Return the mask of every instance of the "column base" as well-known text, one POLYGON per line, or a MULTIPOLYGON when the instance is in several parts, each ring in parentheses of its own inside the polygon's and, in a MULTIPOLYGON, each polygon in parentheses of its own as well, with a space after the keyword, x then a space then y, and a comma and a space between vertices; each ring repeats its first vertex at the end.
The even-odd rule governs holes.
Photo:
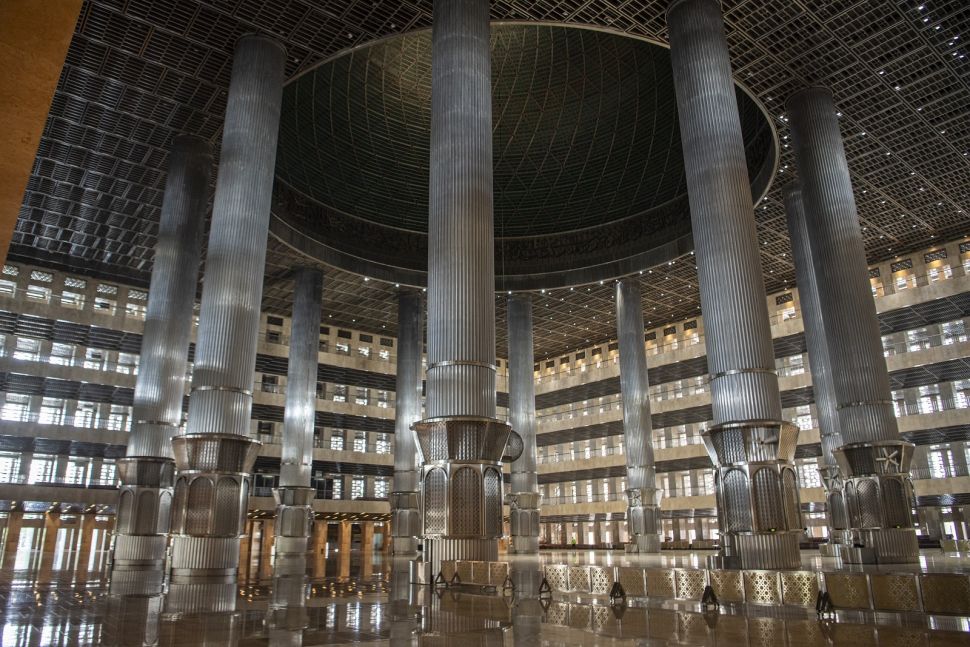
POLYGON ((417 554, 418 545, 419 541, 417 537, 400 537, 394 536, 391 538, 392 542, 392 554, 399 556, 413 556, 417 554))
POLYGON ((636 545, 638 553, 651 554, 661 553, 661 539, 659 534, 650 534, 648 535, 639 535, 635 537, 634 542, 636 545))
POLYGON ((167 555, 168 535, 139 535, 117 534, 115 540, 112 561, 112 571, 163 571, 167 555))
POLYGON ((172 538, 171 584, 207 584, 230 583, 235 585, 239 561, 240 537, 202 537, 182 535, 177 535, 172 538))
POLYGON ((873 550, 877 563, 888 564, 919 563, 919 548, 915 530, 911 528, 887 528, 885 529, 862 529, 853 531, 854 541, 873 550))
POLYGON ((508 552, 512 554, 525 554, 534 555, 539 553, 539 536, 534 536, 512 535, 510 537, 508 552))
POLYGON ((116 462, 122 484, 120 489, 115 538, 111 561, 113 570, 163 570, 166 557, 173 493, 175 463, 172 459, 155 457, 135 456, 121 458, 116 462))
POLYGON ((773 570, 780 569, 798 569, 802 566, 799 544, 802 531, 787 531, 771 533, 731 533, 723 536, 724 547, 721 554, 724 568, 741 569, 773 570))
POLYGON ((498 561, 498 539, 478 539, 424 538, 424 562, 430 564, 432 573, 437 574, 441 569, 441 562, 447 560, 498 561))

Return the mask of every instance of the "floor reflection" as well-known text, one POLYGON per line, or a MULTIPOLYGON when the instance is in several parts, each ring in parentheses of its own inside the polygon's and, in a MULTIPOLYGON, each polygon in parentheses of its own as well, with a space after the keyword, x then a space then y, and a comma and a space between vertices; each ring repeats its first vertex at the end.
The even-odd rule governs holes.
MULTIPOLYGON (((344 556, 333 555, 335 577, 311 578, 314 557, 277 563, 271 578, 257 578, 238 586, 219 583, 163 586, 162 581, 139 574, 92 571, 80 578, 67 570, 4 569, 0 590, 0 645, 12 647, 50 645, 175 646, 179 645, 304 646, 358 643, 404 647, 486 645, 521 647, 575 645, 743 645, 772 646, 831 645, 970 645, 970 620, 962 618, 908 614, 838 613, 833 621, 820 621, 810 612, 798 608, 724 607, 717 613, 704 613, 696 604, 651 600, 650 604, 618 608, 563 599, 541 601, 534 596, 541 579, 538 559, 511 558, 512 576, 519 590, 515 598, 412 586, 409 581, 409 562, 372 551, 348 551, 344 556)), ((601 563, 632 558, 621 554, 571 554, 572 561, 601 563)), ((666 563, 683 565, 696 557, 671 555, 666 563)), ((563 555, 548 555, 548 561, 565 561, 563 555)))

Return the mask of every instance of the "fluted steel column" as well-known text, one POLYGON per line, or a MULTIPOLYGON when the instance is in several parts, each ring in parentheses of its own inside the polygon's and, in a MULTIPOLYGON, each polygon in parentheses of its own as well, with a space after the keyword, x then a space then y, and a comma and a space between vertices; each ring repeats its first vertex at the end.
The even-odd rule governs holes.
POLYGON ((617 281, 616 290, 617 323, 620 366, 620 380, 623 410, 624 440, 627 475, 627 520, 628 530, 639 552, 656 553, 660 551, 659 518, 649 396, 649 384, 644 341, 644 329, 641 288, 638 279, 629 278, 617 281))
POLYGON ((176 482, 173 519, 172 572, 173 586, 182 578, 205 577, 234 580, 239 558, 239 542, 248 502, 248 478, 259 444, 249 437, 252 390, 284 70, 285 50, 277 42, 262 36, 244 36, 236 45, 223 134, 221 154, 207 253, 193 379, 186 434, 172 439, 179 475, 176 482))
POLYGON ((172 457, 171 440, 181 424, 187 362, 210 175, 213 161, 209 143, 198 137, 181 135, 173 140, 159 226, 132 410, 133 423, 125 458, 119 459, 117 465, 122 482, 118 510, 113 570, 150 570, 161 578, 169 532, 175 465, 172 457))
POLYGON ((434 3, 432 33, 432 103, 430 145, 430 200, 429 223, 427 419, 415 426, 426 464, 423 469, 425 547, 434 570, 442 559, 496 560, 498 539, 502 533, 502 484, 501 461, 510 427, 495 419, 496 407, 494 304, 494 261, 489 0, 439 0, 434 3))
POLYGON ((397 343, 394 466, 394 479, 391 497, 391 527, 394 554, 414 554, 417 548, 417 539, 421 533, 420 502, 420 466, 415 439, 411 426, 421 418, 421 380, 423 345, 423 298, 420 292, 404 291, 399 294, 398 309, 398 339, 397 343))
POLYGON ((818 287, 825 335, 829 343, 833 380, 843 445, 834 452, 845 477, 844 489, 853 541, 873 550, 880 562, 912 563, 919 558, 912 511, 914 500, 909 471, 914 446, 899 437, 873 297, 868 278, 865 250, 832 94, 827 88, 811 87, 795 93, 787 101, 797 166, 801 181, 808 235, 812 241, 812 263, 818 287))
POLYGON ((798 428, 781 420, 780 400, 743 140, 720 6, 716 0, 672 0, 667 17, 698 272, 700 296, 704 316, 712 396, 713 426, 705 432, 704 441, 718 470, 718 512, 726 563, 747 568, 796 568, 800 562, 798 543, 802 527, 793 461, 798 428))
POLYGON ((508 359, 509 421, 522 444, 522 450, 511 466, 510 523, 511 538, 509 552, 535 554, 539 551, 540 498, 537 479, 536 454, 534 363, 534 351, 532 313, 533 306, 531 297, 527 294, 519 294, 508 297, 508 359))
POLYGON ((792 250, 811 373, 822 451, 820 472, 826 492, 828 530, 831 544, 844 544, 847 522, 841 474, 835 459, 834 450, 842 445, 842 441, 837 409, 829 346, 824 329, 823 318, 812 259, 812 241, 807 230, 801 186, 794 182, 783 187, 783 195, 792 250))
POLYGON ((300 267, 295 272, 287 378, 279 487, 274 492, 277 504, 275 543, 276 566, 279 571, 282 561, 291 560, 305 567, 305 559, 313 529, 313 513, 312 504, 315 492, 311 484, 321 312, 322 271, 312 267, 300 267))

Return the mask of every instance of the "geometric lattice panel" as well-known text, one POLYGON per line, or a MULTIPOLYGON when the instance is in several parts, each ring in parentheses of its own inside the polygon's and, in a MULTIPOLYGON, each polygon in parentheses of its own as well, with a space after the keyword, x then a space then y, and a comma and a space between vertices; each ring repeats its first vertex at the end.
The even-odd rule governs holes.
POLYGON ((886 611, 920 611, 920 600, 917 588, 916 576, 912 574, 870 574, 870 580, 874 609, 886 611))

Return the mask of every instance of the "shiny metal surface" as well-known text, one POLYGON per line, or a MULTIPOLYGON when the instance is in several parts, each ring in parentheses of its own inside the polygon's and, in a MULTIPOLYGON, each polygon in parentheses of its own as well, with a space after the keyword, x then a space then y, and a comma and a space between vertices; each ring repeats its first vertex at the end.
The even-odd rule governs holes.
POLYGON ((294 278, 294 297, 290 338, 280 475, 279 483, 281 487, 310 487, 315 409, 323 279, 322 272, 317 268, 303 267, 296 270, 294 278))
POLYGON ((829 535, 834 543, 841 543, 847 524, 842 488, 842 475, 838 468, 833 451, 842 444, 841 430, 828 341, 825 330, 812 253, 813 242, 808 232, 801 186, 796 183, 790 183, 783 188, 786 215, 793 253, 801 312, 805 322, 804 327, 812 378, 822 453, 820 471, 826 491, 826 506, 829 535))
POLYGON ((212 160, 210 145, 201 138, 182 135, 173 141, 153 266, 132 409, 133 423, 125 458, 120 461, 119 470, 122 481, 119 503, 118 534, 115 567, 161 569, 165 554, 174 481, 171 439, 181 424, 187 359, 212 160))
POLYGON ((251 382, 255 362, 268 226, 285 59, 284 47, 265 36, 246 36, 237 41, 228 98, 208 248, 193 377, 194 390, 190 400, 186 435, 172 440, 180 473, 176 486, 173 519, 172 567, 173 579, 201 575, 234 580, 239 558, 238 545, 248 498, 247 474, 256 458, 249 432, 252 405, 251 382), (205 436, 220 435, 218 442, 206 442, 205 436))
POLYGON ((530 295, 513 295, 508 297, 508 316, 509 422, 522 441, 522 453, 511 463, 511 493, 508 500, 510 505, 510 552, 533 554, 538 552, 540 509, 536 462, 536 434, 532 300, 530 295))
POLYGON ((714 425, 703 434, 709 453, 718 468, 717 501, 724 557, 735 568, 794 568, 797 564, 796 528, 802 528, 798 507, 797 483, 793 479, 787 496, 781 476, 791 468, 791 458, 779 443, 786 436, 793 452, 797 431, 781 421, 781 407, 753 209, 739 116, 733 89, 732 72, 720 4, 714 0, 676 0, 669 5, 667 19, 686 170, 702 309, 704 316, 714 425), (761 456, 765 452, 750 443, 755 440, 769 444, 775 456, 761 456), (746 463, 767 460, 763 468, 746 463))
POLYGON ((649 396, 649 382, 643 336, 644 332, 643 306, 639 280, 625 279, 616 283, 617 330, 620 358, 620 384, 622 397, 624 441, 627 476, 627 517, 628 531, 640 552, 660 552, 659 522, 659 503, 657 496, 649 396))
POLYGON ((416 291, 402 291, 398 299, 398 326, 394 448, 394 478, 391 499, 392 529, 395 554, 413 554, 417 547, 417 538, 421 533, 420 504, 420 461, 415 436, 410 426, 421 418, 421 379, 423 344, 423 295, 416 291))
POLYGON ((913 446, 900 439, 865 256, 863 240, 832 92, 826 88, 810 87, 792 94, 785 103, 790 116, 794 151, 801 180, 806 234, 810 241, 811 265, 817 285, 822 331, 828 345, 835 402, 843 445, 835 451, 845 482, 844 500, 853 542, 875 549, 881 561, 908 562, 916 560, 918 553, 912 514, 913 496, 908 474, 913 446), (877 519, 893 532, 878 532, 872 524, 877 519), (888 495, 869 501, 869 491, 888 495))

